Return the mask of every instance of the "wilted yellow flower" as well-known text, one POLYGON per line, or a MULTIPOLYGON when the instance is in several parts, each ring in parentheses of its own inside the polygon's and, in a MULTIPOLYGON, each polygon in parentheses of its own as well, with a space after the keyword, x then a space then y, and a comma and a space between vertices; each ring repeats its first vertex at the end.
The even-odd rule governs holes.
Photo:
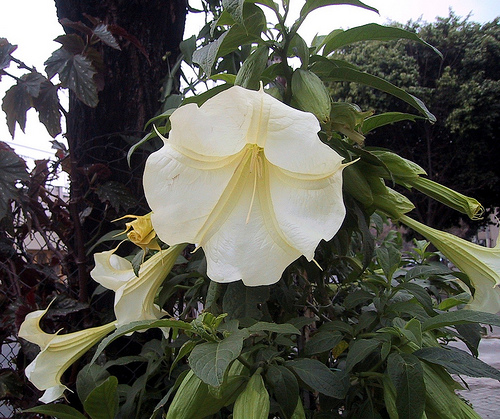
POLYGON ((160 239, 169 244, 188 242, 204 248, 207 259, 207 274, 213 281, 230 282, 242 279, 246 285, 255 286, 275 283, 289 264, 303 254, 310 262, 321 239, 330 240, 336 233, 344 220, 345 212, 342 196, 342 157, 321 141, 318 136, 320 125, 314 115, 291 108, 261 90, 253 91, 235 86, 206 101, 200 108, 191 103, 181 107, 170 116, 172 129, 168 139, 164 138, 164 146, 148 158, 144 175, 144 186, 147 200, 153 211, 152 218, 153 225, 160 239))
POLYGON ((474 310, 492 313, 494 314, 500 311, 500 239, 495 248, 487 248, 470 242, 448 233, 434 229, 416 221, 405 215, 402 215, 399 220, 421 234, 434 244, 458 269, 468 275, 471 282, 475 289, 475 294, 469 303, 467 308, 474 310))
POLYGON ((160 250, 160 247, 156 239, 156 233, 151 222, 151 212, 143 216, 131 215, 126 215, 114 221, 130 218, 135 218, 135 220, 126 223, 126 228, 124 232, 127 232, 128 239, 144 250, 147 248, 153 250, 160 250))
POLYGON ((136 321, 157 319, 165 314, 160 309, 154 302, 155 297, 159 288, 175 263, 178 256, 184 248, 185 244, 173 246, 166 250, 159 251, 141 265, 138 276, 135 275, 132 264, 126 259, 115 254, 115 249, 94 254, 95 266, 90 274, 92 278, 106 288, 115 291, 114 310, 117 321, 117 327, 136 321))
POLYGON ((39 321, 49 309, 45 310, 39 310, 29 313, 26 317, 19 330, 19 337, 37 345, 42 349, 33 362, 26 367, 25 373, 29 380, 40 390, 45 390, 44 394, 39 400, 47 404, 61 397, 66 387, 60 382, 62 373, 94 345, 115 329, 115 322, 109 323, 105 325, 63 335, 46 333, 40 328, 39 321))

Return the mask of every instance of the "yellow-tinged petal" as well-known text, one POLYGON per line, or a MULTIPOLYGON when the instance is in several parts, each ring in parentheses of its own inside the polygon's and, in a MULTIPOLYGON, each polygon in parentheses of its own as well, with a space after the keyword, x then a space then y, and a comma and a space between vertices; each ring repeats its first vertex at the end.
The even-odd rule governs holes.
POLYGON ((127 236, 129 240, 144 250, 148 249, 155 250, 159 250, 161 249, 156 239, 156 233, 153 228, 151 220, 151 213, 150 213, 143 216, 129 215, 124 216, 114 221, 118 221, 123 219, 134 218, 134 220, 126 223, 126 228, 124 232, 127 232, 127 236))
POLYGON ((92 278, 105 287, 115 291, 114 311, 117 321, 117 327, 136 321, 159 319, 164 313, 153 303, 159 288, 175 263, 178 256, 185 247, 185 244, 173 246, 166 250, 161 250, 141 265, 138 276, 135 275, 132 265, 125 259, 112 253, 113 251, 99 253, 94 255, 96 266, 91 272, 92 278))
POLYGON ((342 170, 338 170, 332 176, 319 180, 298 180, 291 177, 279 169, 269 165, 269 180, 270 196, 279 228, 289 243, 310 261, 314 258, 314 250, 322 239, 329 240, 338 232, 346 213, 342 197, 342 170))
POLYGON ((160 239, 169 244, 185 242, 194 243, 203 248, 207 257, 208 274, 213 281, 224 282, 243 280, 244 284, 257 286, 277 282, 286 266, 302 255, 311 260, 320 239, 330 240, 341 226, 345 213, 342 197, 342 157, 321 141, 317 134, 321 127, 314 115, 291 108, 261 90, 253 91, 235 86, 206 101, 200 108, 190 105, 178 109, 171 116, 172 129, 169 139, 164 139, 164 147, 149 157, 144 174, 144 186, 147 200, 153 211, 152 223, 160 239))
POLYGON ((61 377, 67 368, 104 337, 117 327, 114 322, 102 326, 62 335, 45 333, 39 326, 40 320, 48 310, 38 310, 27 315, 19 330, 19 337, 36 344, 41 347, 41 351, 37 356, 25 369, 25 373, 29 380, 40 390, 46 390, 40 401, 47 403, 61 397, 66 388, 61 382, 61 377))
POLYGON ((498 287, 500 283, 500 240, 495 248, 487 248, 470 242, 448 233, 434 229, 416 221, 405 215, 402 215, 399 220, 421 234, 434 244, 459 270, 467 274, 475 289, 475 295, 468 304, 468 308, 495 314, 500 311, 500 291, 498 287))

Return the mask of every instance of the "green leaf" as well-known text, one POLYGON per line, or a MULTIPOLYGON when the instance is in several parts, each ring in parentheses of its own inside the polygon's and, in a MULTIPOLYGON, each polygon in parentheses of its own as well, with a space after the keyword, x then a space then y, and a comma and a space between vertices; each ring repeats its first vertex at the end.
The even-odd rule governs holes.
POLYGON ((353 292, 348 294, 344 301, 344 307, 348 310, 354 308, 359 305, 365 303, 374 299, 374 295, 366 290, 358 289, 353 292))
POLYGON ((19 157, 16 153, 8 147, 0 148, 0 220, 6 216, 11 210, 10 205, 11 200, 18 198, 19 191, 16 185, 18 181, 27 181, 29 178, 24 160, 19 157))
POLYGON ((77 392, 79 398, 82 403, 84 402, 92 391, 106 380, 110 375, 106 369, 99 365, 93 363, 87 365, 80 370, 77 376, 76 384, 77 392))
POLYGON ((422 101, 416 97, 399 88, 383 79, 373 75, 347 67, 330 69, 328 75, 324 77, 325 80, 338 81, 348 81, 363 84, 390 94, 404 101, 416 109, 432 122, 436 122, 436 117, 430 112, 422 101))
POLYGON ((488 324, 496 326, 500 326, 500 316, 493 314, 470 310, 459 310, 450 312, 442 313, 423 322, 422 329, 424 331, 460 324, 473 323, 479 323, 488 324))
POLYGON ((234 333, 217 343, 211 342, 204 343, 197 346, 193 349, 188 359, 191 367, 195 374, 204 382, 209 385, 216 387, 220 386, 223 381, 225 372, 231 363, 240 355, 243 345, 243 341, 248 335, 247 331, 241 330, 234 333))
POLYGON ((375 249, 377 260, 385 275, 388 280, 391 280, 395 272, 398 268, 401 261, 401 254, 396 248, 392 246, 386 247, 379 247, 375 249))
POLYGON ((184 40, 179 44, 179 48, 181 52, 183 55, 185 61, 190 65, 192 65, 192 57, 193 53, 196 49, 196 36, 194 35, 189 38, 184 40))
POLYGON ((399 112, 387 112, 381 114, 372 116, 365 119, 361 127, 361 132, 365 134, 379 127, 398 122, 407 120, 415 122, 418 119, 425 119, 423 117, 411 114, 399 112))
POLYGON ((284 334, 295 334, 300 335, 300 331, 292 325, 288 323, 280 324, 265 322, 258 322, 246 329, 250 332, 263 331, 279 333, 284 334))
POLYGON ((120 337, 133 332, 141 330, 146 330, 152 328, 157 328, 168 327, 189 330, 192 328, 191 324, 183 321, 171 319, 161 319, 157 320, 147 320, 134 322, 120 327, 101 341, 97 348, 96 352, 92 358, 91 363, 95 362, 99 356, 108 345, 120 337))
POLYGON ((453 273, 447 266, 441 263, 434 263, 436 264, 424 265, 419 265, 414 267, 407 271, 405 278, 405 282, 410 280, 421 276, 426 277, 433 275, 445 275, 453 273))
POLYGON ((222 0, 222 5, 224 10, 228 12, 234 20, 236 22, 240 24, 244 24, 243 13, 243 8, 245 1, 246 0, 222 0))
POLYGON ((477 358, 472 356, 466 352, 456 348, 425 347, 413 353, 417 357, 431 363, 440 365, 446 368, 451 374, 461 374, 473 377, 485 377, 495 379, 500 381, 500 371, 477 358))
POLYGON ((116 377, 110 376, 89 394, 84 403, 84 408, 87 414, 93 419, 114 419, 118 408, 119 399, 117 389, 118 385, 118 381, 116 377))
POLYGON ((23 413, 38 413, 44 415, 51 416, 57 419, 87 419, 84 415, 74 408, 70 406, 62 404, 48 404, 34 407, 23 411, 23 413))
POLYGON ((373 352, 380 346, 380 341, 373 339, 358 339, 353 341, 349 346, 349 349, 346 360, 346 371, 350 371, 359 363, 364 360, 373 352))
POLYGON ((308 47, 304 39, 297 34, 295 34, 290 43, 288 53, 287 51, 288 56, 295 56, 300 58, 302 64, 301 69, 307 69, 309 62, 310 55, 308 47))
POLYGON ((287 368, 281 365, 271 365, 268 369, 265 377, 266 381, 270 386, 278 403, 279 403, 286 417, 291 417, 297 405, 299 394, 299 388, 297 380, 293 373, 287 368))
POLYGON ((96 73, 96 71, 90 60, 82 54, 73 54, 63 47, 55 51, 49 59, 45 62, 47 75, 51 78, 58 73, 62 86, 68 88, 76 94, 77 98, 89 107, 97 107, 98 99, 97 85, 93 78, 96 73))
POLYGON ((341 399, 345 398, 349 385, 349 380, 347 375, 340 371, 333 372, 323 363, 315 359, 305 358, 285 362, 285 366, 292 369, 303 382, 312 389, 330 397, 341 399))
POLYGON ((223 298, 223 311, 228 313, 228 319, 240 318, 238 319, 249 317, 257 320, 262 317, 262 313, 259 308, 259 305, 265 303, 269 299, 270 293, 268 286, 246 287, 241 281, 229 283, 223 298))
POLYGON ((115 181, 108 181, 104 183, 99 185, 98 185, 96 189, 96 193, 100 200, 104 203, 108 202, 118 213, 122 207, 125 211, 137 205, 137 199, 133 196, 131 192, 123 183, 115 181))
POLYGON ((378 10, 361 2, 357 0, 307 0, 305 4, 301 9, 300 16, 305 16, 313 10, 322 7, 330 5, 339 5, 343 4, 346 5, 350 5, 360 7, 378 13, 378 10))
POLYGON ((268 48, 264 46, 257 48, 243 63, 236 76, 234 84, 250 89, 258 90, 259 84, 262 74, 266 68, 268 60, 268 48))
POLYGON ((416 298, 419 303, 424 307, 429 314, 433 312, 432 300, 426 289, 414 283, 408 282, 404 282, 399 285, 394 289, 399 290, 405 290, 409 292, 412 296, 416 298))
POLYGON ((218 58, 222 57, 234 51, 243 45, 261 41, 260 34, 264 28, 265 24, 265 16, 260 8, 252 4, 246 3, 244 9, 244 25, 236 23, 229 30, 225 32, 216 40, 205 46, 193 52, 192 59, 193 63, 198 64, 209 78, 211 74, 212 69, 218 58))
POLYGON ((304 347, 304 354, 308 356, 323 353, 329 351, 334 348, 340 343, 344 336, 339 332, 324 332, 320 331, 314 335, 311 339, 307 341, 304 347))
POLYGON ((400 418, 415 419, 421 419, 425 408, 426 391, 424 381, 423 368, 418 358, 411 354, 401 353, 402 354, 394 353, 388 356, 387 367, 387 371, 393 384, 397 392, 396 401, 396 407, 400 418))
POLYGON ((373 40, 380 41, 387 41, 401 39, 406 39, 418 42, 431 48, 442 58, 442 54, 435 48, 423 40, 416 34, 400 28, 389 26, 384 26, 373 23, 368 24, 356 27, 340 32, 326 43, 324 50, 324 55, 327 55, 333 51, 350 44, 361 41, 373 40))

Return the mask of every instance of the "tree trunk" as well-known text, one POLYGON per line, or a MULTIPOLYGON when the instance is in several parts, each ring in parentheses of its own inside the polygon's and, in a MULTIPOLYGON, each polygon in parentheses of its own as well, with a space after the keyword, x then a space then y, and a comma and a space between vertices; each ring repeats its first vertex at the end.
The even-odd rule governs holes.
MULTIPOLYGON (((72 21, 89 23, 86 15, 99 18, 103 23, 117 25, 137 39, 143 49, 126 39, 119 39, 121 51, 99 44, 100 52, 103 58, 103 89, 99 93, 99 102, 96 108, 87 107, 71 93, 67 121, 67 137, 70 148, 71 166, 71 202, 75 234, 75 240, 72 251, 75 262, 78 267, 79 299, 84 302, 88 296, 88 261, 85 255, 85 247, 110 230, 116 228, 109 221, 123 215, 122 211, 143 213, 147 212, 147 206, 143 200, 142 175, 145 154, 137 153, 132 163, 132 169, 128 167, 126 156, 130 145, 142 138, 145 123, 160 110, 160 92, 163 81, 180 54, 179 47, 183 35, 187 6, 186 0, 55 0, 59 19, 66 18, 72 21), (118 182, 128 188, 132 197, 138 198, 138 205, 133 208, 123 208, 119 211, 113 210, 110 205, 91 192, 104 183, 112 181, 118 182)), ((70 28, 64 27, 68 33, 75 32, 70 28)))

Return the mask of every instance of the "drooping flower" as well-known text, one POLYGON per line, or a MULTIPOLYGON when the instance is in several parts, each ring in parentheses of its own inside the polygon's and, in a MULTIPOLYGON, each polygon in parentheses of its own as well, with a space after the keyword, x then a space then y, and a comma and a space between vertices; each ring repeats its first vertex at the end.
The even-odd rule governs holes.
POLYGON ((117 321, 117 327, 136 321, 158 319, 164 314, 154 302, 155 297, 159 288, 175 263, 176 259, 184 248, 186 244, 174 245, 166 250, 161 250, 141 265, 138 276, 135 275, 131 262, 115 254, 115 249, 94 254, 95 266, 91 273, 92 278, 106 288, 115 291, 114 310, 117 321))
POLYGON ((126 227, 125 231, 129 240, 144 250, 148 249, 155 250, 160 250, 160 247, 156 239, 156 233, 153 228, 151 221, 151 213, 142 216, 132 215, 127 215, 117 219, 116 221, 123 220, 121 219, 136 218, 132 221, 125 223, 126 227))
POLYGON ((314 115, 291 108, 261 90, 253 91, 235 86, 206 101, 200 108, 191 103, 178 109, 170 117, 172 129, 162 148, 148 158, 144 175, 144 186, 147 200, 153 211, 152 218, 153 225, 160 239, 171 244, 184 242, 193 243, 204 249, 207 259, 207 274, 213 280, 219 282, 242 281, 249 286, 265 285, 278 282, 285 267, 303 254, 310 262, 321 239, 330 240, 336 233, 344 220, 345 212, 342 196, 342 157, 321 141, 318 136, 320 125, 314 115))
POLYGON ((28 313, 17 334, 24 339, 39 346, 41 351, 34 360, 25 368, 25 373, 29 380, 40 390, 45 390, 44 395, 39 399, 46 404, 61 397, 66 387, 61 382, 61 378, 66 369, 70 366, 86 352, 108 334, 116 328, 115 321, 101 326, 61 335, 57 333, 51 334, 44 332, 40 327, 40 321, 49 308, 28 313))
POLYGON ((475 290, 474 296, 468 304, 467 308, 474 310, 492 313, 495 314, 500 311, 500 239, 495 248, 489 248, 481 246, 460 238, 449 233, 434 229, 416 221, 406 215, 402 215, 399 220, 421 234, 434 244, 459 270, 467 274, 475 290))

